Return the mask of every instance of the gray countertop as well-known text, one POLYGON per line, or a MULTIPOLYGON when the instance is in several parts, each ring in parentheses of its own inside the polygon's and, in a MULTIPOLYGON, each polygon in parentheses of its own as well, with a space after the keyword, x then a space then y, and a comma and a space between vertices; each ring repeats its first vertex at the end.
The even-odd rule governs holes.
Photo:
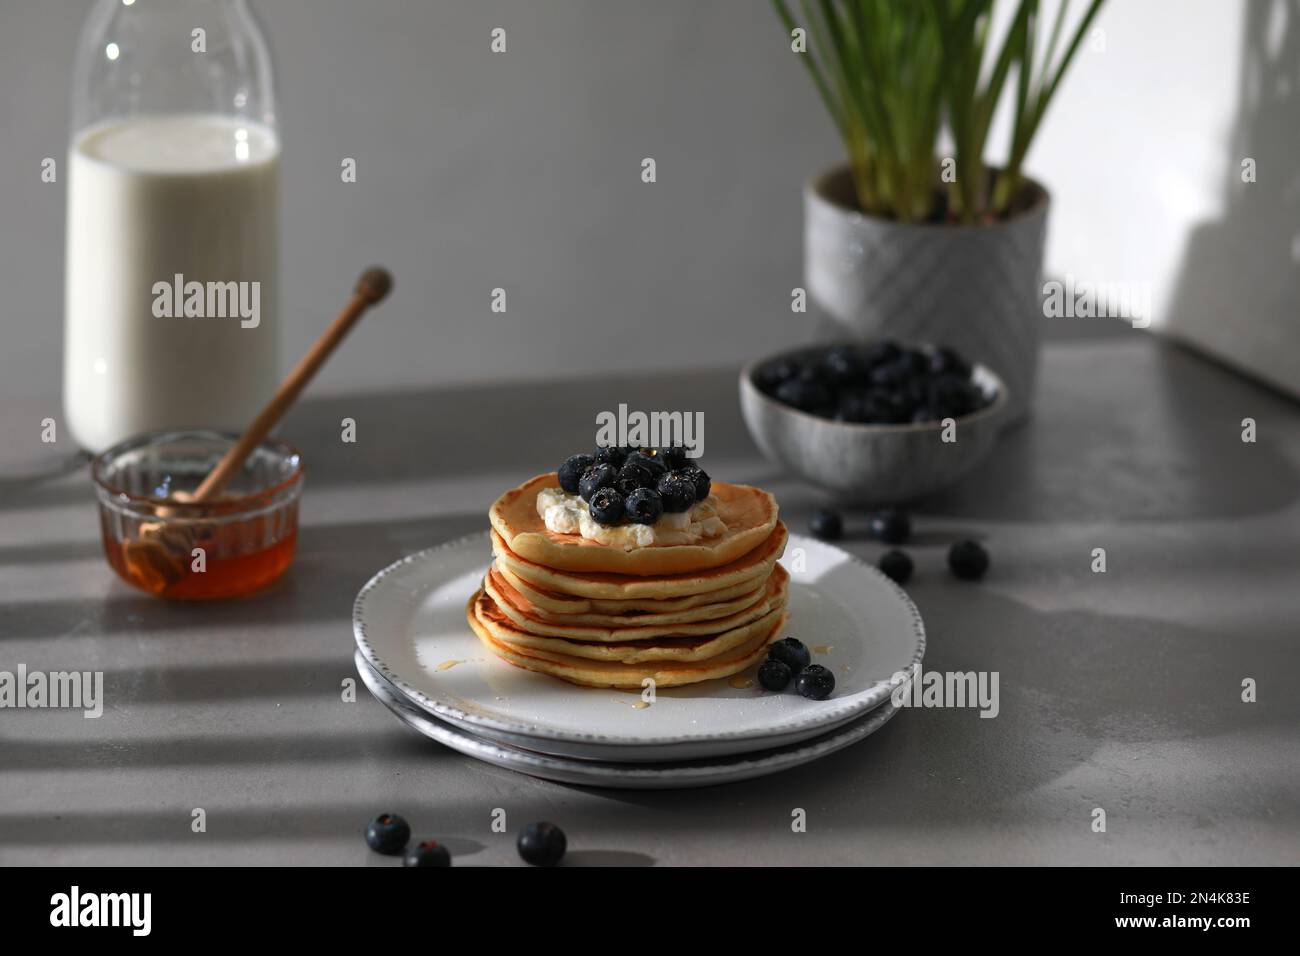
MULTIPOLYGON (((341 700, 341 682, 354 675, 349 609, 355 592, 376 569, 411 551, 485 526, 485 509, 497 492, 592 440, 594 410, 618 404, 705 410, 707 467, 716 476, 770 488, 797 529, 820 498, 758 457, 739 420, 733 371, 339 395, 307 399, 280 431, 303 450, 308 468, 299 553, 290 573, 267 593, 234 603, 168 604, 130 591, 103 564, 86 470, 68 470, 68 443, 40 444, 40 423, 58 404, 17 400, 0 411, 0 670, 103 670, 107 705, 98 721, 67 711, 0 710, 0 863, 285 863, 389 865, 364 849, 360 829, 376 811, 398 810, 422 833, 441 836, 466 865, 517 863, 511 837, 492 833, 492 810, 504 807, 513 830, 530 819, 551 819, 567 829, 576 863, 1269 863, 1300 863, 1300 408, 1197 357, 1143 335, 1052 344, 1045 351, 1037 410, 961 488, 920 504, 915 512, 917 573, 909 587, 930 631, 926 670, 998 670, 1002 712, 990 721, 967 709, 906 710, 869 739, 819 762, 762 780, 700 790, 656 793, 590 790, 540 781, 464 758, 405 729, 361 688, 354 704, 341 700), (945 543, 960 535, 983 539, 994 565, 982 584, 956 582, 944 569, 945 543), (357 419, 358 442, 339 442, 341 418, 357 419), (1258 421, 1258 442, 1240 441, 1242 418, 1258 421), (1094 547, 1106 548, 1108 573, 1090 572, 1094 547), (807 811, 807 833, 791 833, 792 809, 807 811), (1257 681, 1258 702, 1241 702, 1242 679, 1257 681), (190 832, 193 809, 206 810, 207 833, 190 832), (1107 833, 1091 832, 1095 807, 1107 810, 1107 833)), ((864 515, 850 514, 848 548, 874 561, 881 549, 863 536, 864 515)))

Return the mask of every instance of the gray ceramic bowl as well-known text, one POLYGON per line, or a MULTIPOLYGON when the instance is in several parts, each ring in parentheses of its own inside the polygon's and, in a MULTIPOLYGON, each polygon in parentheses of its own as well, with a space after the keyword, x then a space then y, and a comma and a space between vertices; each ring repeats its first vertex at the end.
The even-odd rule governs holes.
POLYGON ((954 484, 988 455, 996 440, 1008 402, 1008 390, 1000 378, 985 366, 975 365, 972 378, 991 403, 969 415, 956 419, 955 442, 942 442, 943 423, 881 425, 838 422, 795 409, 763 393, 754 381, 757 369, 779 358, 804 360, 826 350, 824 345, 783 352, 751 363, 739 375, 741 410, 752 438, 766 456, 845 502, 865 504, 892 504, 920 498, 954 484))

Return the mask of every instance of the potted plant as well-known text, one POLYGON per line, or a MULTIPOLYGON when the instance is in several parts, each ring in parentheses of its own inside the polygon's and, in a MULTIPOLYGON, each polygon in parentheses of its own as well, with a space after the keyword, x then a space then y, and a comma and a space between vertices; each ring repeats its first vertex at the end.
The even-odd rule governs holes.
POLYGON ((994 0, 801 0, 798 20, 785 0, 772 0, 843 141, 849 160, 814 177, 805 187, 805 279, 811 296, 831 317, 861 338, 887 337, 949 345, 997 371, 1008 384, 1010 420, 1020 419, 1031 401, 1038 355, 1042 265, 1049 197, 1044 187, 1022 173, 1022 164, 1046 110, 1103 1, 1091 0, 1063 45, 1070 0, 1061 0, 1041 51, 1039 0, 1020 0, 999 44, 991 41, 994 0), (1005 164, 995 169, 984 159, 994 112, 1005 91, 1011 94, 1011 129, 1005 164), (951 144, 951 156, 940 152, 941 132, 951 144))

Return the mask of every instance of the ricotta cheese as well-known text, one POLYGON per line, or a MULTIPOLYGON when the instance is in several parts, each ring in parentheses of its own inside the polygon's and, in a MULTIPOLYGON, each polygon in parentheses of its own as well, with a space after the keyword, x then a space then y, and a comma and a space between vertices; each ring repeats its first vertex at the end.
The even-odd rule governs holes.
POLYGON ((718 499, 712 494, 702 501, 697 502, 685 512, 664 513, 654 525, 637 524, 626 520, 615 526, 602 525, 591 516, 588 504, 579 496, 556 487, 541 490, 537 498, 536 509, 549 531, 560 534, 577 534, 586 539, 627 551, 644 547, 690 544, 722 535, 727 529, 718 512, 718 499))

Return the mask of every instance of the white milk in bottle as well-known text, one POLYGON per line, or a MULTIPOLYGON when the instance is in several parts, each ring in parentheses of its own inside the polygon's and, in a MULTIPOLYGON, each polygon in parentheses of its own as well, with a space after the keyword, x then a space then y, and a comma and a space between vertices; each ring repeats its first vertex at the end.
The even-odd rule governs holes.
POLYGON ((242 429, 274 392, 278 376, 277 249, 279 144, 274 130, 249 120, 216 114, 178 113, 105 120, 81 131, 70 144, 65 305, 64 405, 68 428, 82 446, 95 452, 142 432, 175 427, 242 429))

